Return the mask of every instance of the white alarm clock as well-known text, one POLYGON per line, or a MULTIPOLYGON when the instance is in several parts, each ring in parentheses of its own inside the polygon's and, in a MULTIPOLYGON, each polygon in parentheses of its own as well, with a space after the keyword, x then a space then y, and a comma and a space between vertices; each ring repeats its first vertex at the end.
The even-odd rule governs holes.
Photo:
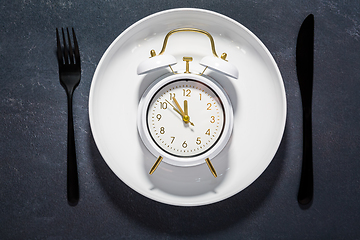
POLYGON ((137 70, 138 74, 143 74, 169 66, 172 72, 157 79, 145 90, 139 102, 137 124, 140 137, 146 147, 154 156, 157 160, 150 171, 152 175, 162 161, 172 165, 183 167, 189 167, 207 163, 212 173, 216 177, 216 171, 211 162, 224 148, 230 139, 233 127, 233 108, 229 97, 226 92, 216 80, 204 74, 207 68, 220 72, 232 78, 238 78, 238 71, 236 67, 227 61, 225 52, 219 59, 216 53, 214 40, 210 34, 203 30, 191 28, 181 28, 170 31, 166 36, 161 52, 157 56, 154 50, 150 51, 151 57, 140 63, 137 70), (189 67, 193 57, 183 57, 187 69, 182 73, 175 72, 171 66, 177 63, 175 57, 164 53, 169 36, 175 33, 186 31, 201 33, 209 37, 212 49, 213 55, 204 57, 199 64, 205 67, 203 73, 191 73, 189 67))

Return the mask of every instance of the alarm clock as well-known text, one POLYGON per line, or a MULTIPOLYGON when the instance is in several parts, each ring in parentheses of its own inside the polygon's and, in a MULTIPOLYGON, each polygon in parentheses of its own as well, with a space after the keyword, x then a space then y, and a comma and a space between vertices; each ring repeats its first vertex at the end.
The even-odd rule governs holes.
POLYGON ((226 60, 227 54, 223 53, 219 58, 216 52, 214 40, 210 33, 200 29, 190 28, 178 28, 169 32, 165 37, 162 49, 157 56, 154 50, 150 50, 150 57, 139 64, 137 70, 138 75, 145 74, 166 67, 170 68, 171 72, 153 81, 143 94, 140 100, 138 108, 137 126, 141 140, 156 160, 149 174, 153 174, 161 162, 181 167, 191 167, 206 163, 214 177, 218 176, 211 162, 227 145, 231 136, 233 127, 233 108, 229 97, 219 82, 204 73, 208 69, 214 70, 232 78, 238 79, 238 69, 226 60), (199 63, 206 68, 200 73, 194 73, 190 71, 190 62, 194 59, 190 56, 184 56, 185 72, 174 71, 173 67, 177 62, 174 56, 165 53, 168 40, 171 35, 179 32, 191 32, 204 34, 209 38, 212 50, 213 56, 205 56, 199 63))

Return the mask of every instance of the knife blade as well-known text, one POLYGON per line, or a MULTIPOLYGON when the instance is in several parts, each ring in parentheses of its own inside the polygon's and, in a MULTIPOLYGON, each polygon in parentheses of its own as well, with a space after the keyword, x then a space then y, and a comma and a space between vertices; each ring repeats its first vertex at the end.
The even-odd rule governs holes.
POLYGON ((314 44, 314 16, 310 13, 303 22, 300 28, 297 40, 296 51, 296 62, 297 76, 300 88, 302 102, 303 118, 303 147, 302 164, 300 184, 298 194, 298 203, 302 205, 307 205, 311 203, 313 196, 313 166, 312 143, 312 102, 313 80, 314 44))

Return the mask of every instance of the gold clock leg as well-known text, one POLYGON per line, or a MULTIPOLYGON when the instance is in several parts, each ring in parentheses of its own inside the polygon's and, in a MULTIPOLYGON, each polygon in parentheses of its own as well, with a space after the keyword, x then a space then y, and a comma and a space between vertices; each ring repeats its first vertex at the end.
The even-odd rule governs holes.
POLYGON ((150 170, 149 174, 152 175, 155 171, 161 162, 163 158, 162 156, 159 156, 154 164, 150 170))
POLYGON ((217 175, 216 170, 214 168, 209 158, 206 158, 205 160, 211 172, 214 176, 216 179, 217 175))

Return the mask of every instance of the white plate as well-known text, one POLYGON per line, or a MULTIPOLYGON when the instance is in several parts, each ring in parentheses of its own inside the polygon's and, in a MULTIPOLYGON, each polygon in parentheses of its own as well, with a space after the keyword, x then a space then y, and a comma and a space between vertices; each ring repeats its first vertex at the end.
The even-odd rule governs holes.
MULTIPOLYGON (((227 17, 214 12, 198 9, 173 9, 154 14, 139 21, 128 28, 112 43, 104 54, 98 65, 92 81, 89 100, 89 114, 91 127, 96 144, 105 161, 115 174, 132 189, 149 198, 167 204, 182 206, 198 206, 221 201, 243 190, 259 177, 269 164, 277 151, 284 131, 286 116, 286 99, 282 78, 274 59, 258 38, 242 25, 227 17), (159 53, 165 36, 169 31, 181 27, 191 27, 206 30, 214 37, 217 53, 228 52, 228 60, 239 68, 239 79, 235 80, 208 70, 207 74, 218 80, 230 97, 234 108, 234 129, 229 145, 212 162, 218 174, 217 178, 213 177, 206 164, 193 167, 175 167, 162 162, 153 175, 147 174, 156 160, 143 145, 138 135, 136 123, 138 101, 149 83, 168 71, 163 70, 145 75, 138 76, 136 72, 138 64, 148 57, 151 49, 159 53)), ((175 56, 179 63, 172 68, 182 71, 186 68, 182 60, 182 56, 190 56, 194 59, 190 66, 190 70, 202 71, 203 68, 198 63, 201 58, 211 54, 209 39, 205 35, 194 33, 180 33, 170 36, 166 52, 175 56)))

